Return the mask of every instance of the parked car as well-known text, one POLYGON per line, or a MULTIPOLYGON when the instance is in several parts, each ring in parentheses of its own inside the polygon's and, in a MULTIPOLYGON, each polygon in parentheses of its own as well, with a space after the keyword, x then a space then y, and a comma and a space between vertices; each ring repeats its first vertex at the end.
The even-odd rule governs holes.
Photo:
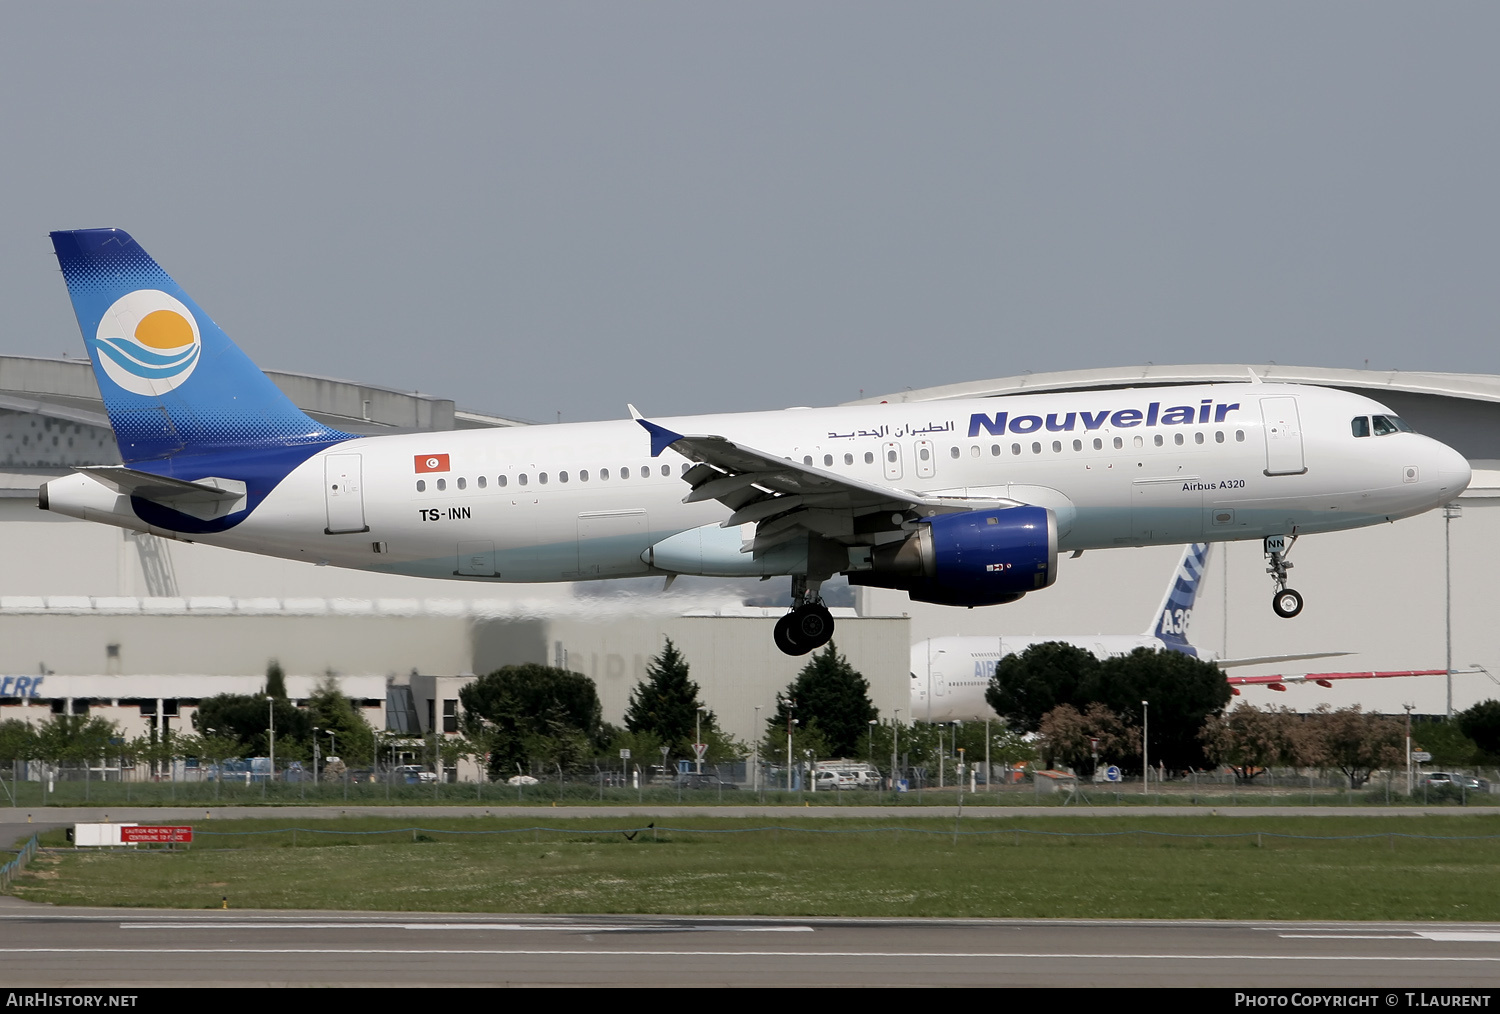
POLYGON ((539 784, 539 780, 533 776, 522 774, 518 774, 507 779, 506 784, 514 786, 527 786, 539 784))
POLYGON ((1430 787, 1438 787, 1448 785, 1455 785, 1452 774, 1446 772, 1434 771, 1426 774, 1422 780, 1422 785, 1430 787))
POLYGON ((711 773, 702 773, 690 772, 677 775, 673 785, 683 788, 692 789, 738 790, 738 785, 724 781, 711 773))
POLYGON ((436 773, 426 770, 422 765, 403 765, 396 768, 395 772, 397 781, 409 784, 431 783, 437 781, 436 773))
POLYGON ((1489 793, 1490 789, 1490 784, 1487 780, 1470 775, 1458 775, 1457 782, 1468 792, 1489 793))

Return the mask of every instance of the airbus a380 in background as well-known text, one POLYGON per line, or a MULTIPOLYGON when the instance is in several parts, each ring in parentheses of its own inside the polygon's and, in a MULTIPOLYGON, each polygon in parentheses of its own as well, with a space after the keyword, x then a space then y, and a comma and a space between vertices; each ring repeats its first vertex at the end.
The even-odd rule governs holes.
MULTIPOLYGON (((1421 513, 1457 497, 1470 480, 1470 466, 1454 449, 1415 433, 1374 400, 1337 390, 1255 383, 1034 395, 966 401, 777 411, 620 421, 362 437, 333 430, 299 411, 129 235, 116 229, 55 232, 51 237, 125 464, 85 468, 42 486, 39 506, 68 515, 168 537, 322 564, 418 576, 513 582, 573 581, 642 575, 791 576, 794 606, 774 629, 779 648, 792 655, 811 651, 831 638, 834 621, 818 595, 822 583, 843 572, 853 584, 906 590, 917 601, 967 607, 1007 603, 1055 582, 1059 552, 1171 543, 1288 537, 1371 525, 1421 513)), ((1302 599, 1287 587, 1283 549, 1271 546, 1276 611, 1295 616, 1302 599)))
MULTIPOLYGON (((1213 662, 1222 669, 1337 656, 1349 653, 1337 651, 1235 658, 1221 658, 1192 644, 1187 633, 1212 548, 1207 542, 1187 546, 1145 633, 1044 636, 959 636, 931 638, 912 645, 910 713, 913 720, 927 722, 978 721, 999 718, 984 696, 1002 659, 1040 643, 1062 642, 1087 651, 1101 659, 1128 654, 1138 649, 1173 651, 1213 662)), ((1288 684, 1314 683, 1329 688, 1335 680, 1441 675, 1447 670, 1399 670, 1225 677, 1236 696, 1241 686, 1261 685, 1276 691, 1285 691, 1288 684)))

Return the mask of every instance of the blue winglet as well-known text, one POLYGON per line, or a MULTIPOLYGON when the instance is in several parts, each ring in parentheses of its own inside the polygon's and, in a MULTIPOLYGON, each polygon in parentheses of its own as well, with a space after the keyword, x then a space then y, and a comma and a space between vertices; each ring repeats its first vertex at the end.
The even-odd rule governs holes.
POLYGON ((683 435, 670 430, 641 418, 635 420, 646 429, 651 438, 651 456, 656 457, 678 440, 682 439, 683 435))

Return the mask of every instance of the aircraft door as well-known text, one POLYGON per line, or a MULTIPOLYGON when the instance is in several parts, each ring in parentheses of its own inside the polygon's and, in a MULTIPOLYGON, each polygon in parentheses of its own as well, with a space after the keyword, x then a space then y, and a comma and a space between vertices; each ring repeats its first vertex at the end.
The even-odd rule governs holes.
POLYGON ((364 516, 362 489, 362 463, 360 454, 332 454, 325 457, 325 496, 327 521, 326 534, 369 532, 364 516))
POLYGON ((902 478, 903 474, 901 449, 899 444, 894 442, 888 442, 883 445, 882 454, 884 462, 884 477, 888 480, 897 480, 902 478))
POLYGON ((932 478, 935 473, 935 449, 931 441, 926 439, 915 441, 916 470, 919 478, 932 478))
POLYGON ((1266 446, 1266 463, 1265 472, 1266 476, 1303 474, 1307 471, 1296 396, 1260 398, 1266 446))

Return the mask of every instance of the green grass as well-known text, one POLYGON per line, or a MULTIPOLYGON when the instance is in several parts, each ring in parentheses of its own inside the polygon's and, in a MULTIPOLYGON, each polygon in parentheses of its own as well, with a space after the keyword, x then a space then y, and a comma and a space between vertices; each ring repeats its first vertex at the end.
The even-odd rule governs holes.
MULTIPOLYGON (((201 824, 194 848, 180 852, 60 852, 40 855, 12 888, 21 899, 70 905, 217 908, 226 895, 232 908, 548 913, 655 913, 745 915, 1152 918, 1500 920, 1500 839, 1414 840, 1399 834, 1449 837, 1500 834, 1500 821, 1491 815, 1418 818, 1275 818, 1231 821, 1209 817, 966 819, 965 830, 1004 829, 1005 833, 952 837, 953 821, 915 818, 899 822, 904 829, 864 834, 817 833, 891 826, 894 822, 783 819, 780 828, 728 835, 646 830, 629 842, 617 830, 622 820, 594 819, 551 822, 558 830, 458 837, 434 832, 527 828, 526 820, 469 818, 405 821, 363 818, 304 823, 303 830, 251 836, 245 832, 287 828, 285 818, 201 824), (1380 835, 1371 839, 1334 841, 1276 836, 1380 835), (1149 831, 1183 835, 1241 835, 1227 838, 1162 837, 1149 831), (1079 833, 1121 831, 1129 834, 1089 839, 1079 833), (1068 836, 1038 836, 1023 831, 1073 832, 1068 836), (428 831, 388 831, 417 823, 428 831), (203 831, 237 832, 223 838, 203 831)), ((773 821, 704 818, 656 822, 701 830, 767 828, 773 821)), ((52 832, 42 845, 62 845, 61 832, 52 832)))

